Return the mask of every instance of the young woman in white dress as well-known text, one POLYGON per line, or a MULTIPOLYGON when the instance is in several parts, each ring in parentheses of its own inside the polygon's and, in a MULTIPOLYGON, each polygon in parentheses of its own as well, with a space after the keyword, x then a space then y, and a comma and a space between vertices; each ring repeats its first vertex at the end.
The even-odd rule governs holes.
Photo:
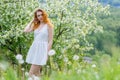
POLYGON ((34 19, 25 27, 24 32, 30 32, 34 31, 34 39, 32 45, 30 47, 26 57, 26 62, 32 65, 31 66, 31 67, 29 71, 29 76, 35 75, 36 76, 40 76, 40 70, 44 64, 45 66, 47 61, 48 56, 48 52, 49 52, 52 46, 53 40, 53 25, 50 21, 48 17, 46 12, 45 11, 41 9, 37 9, 34 13, 34 19))

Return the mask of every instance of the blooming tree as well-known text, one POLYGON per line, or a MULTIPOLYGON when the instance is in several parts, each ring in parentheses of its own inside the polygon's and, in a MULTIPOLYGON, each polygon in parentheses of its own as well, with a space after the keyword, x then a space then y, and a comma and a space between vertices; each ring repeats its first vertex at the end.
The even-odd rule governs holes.
POLYGON ((64 66, 64 62, 68 61, 66 62, 68 62, 69 65, 69 61, 68 60, 70 60, 70 62, 75 58, 80 60, 82 59, 78 58, 78 56, 82 55, 87 51, 92 50, 94 45, 88 42, 87 37, 88 36, 95 33, 99 32, 103 32, 103 30, 102 26, 98 25, 97 21, 96 16, 102 13, 103 14, 109 14, 109 10, 108 12, 109 6, 104 6, 101 4, 96 0, 61 0, 46 0, 40 3, 40 7, 47 11, 47 14, 48 12, 50 18, 51 18, 53 23, 55 27, 54 40, 54 44, 53 48, 55 49, 57 54, 54 59, 54 60, 58 62, 60 66, 64 66), (74 54, 74 58, 73 57, 74 54), (76 56, 77 55, 78 55, 77 57, 76 56), (67 57, 67 60, 66 59, 67 57))
POLYGON ((0 48, 3 52, 6 57, 7 55, 7 58, 11 60, 11 58, 13 63, 15 60, 16 59, 12 57, 18 54, 23 54, 23 53, 25 54, 27 46, 30 46, 26 44, 31 42, 31 40, 32 36, 30 34, 28 37, 28 34, 24 34, 23 31, 24 27, 25 27, 32 17, 31 14, 35 8, 36 7, 38 6, 37 1, 29 0, 1 0, 0 3, 0 15, 1 13, 0 18, 0 47, 2 48, 0 48))
POLYGON ((0 30, 0 45, 6 49, 7 49, 16 54, 20 53, 21 54, 26 53, 28 49, 31 44, 33 36, 30 34, 24 34, 23 31, 24 28, 27 24, 32 18, 34 9, 38 7, 42 8, 43 9, 48 12, 49 17, 54 25, 54 38, 53 47, 56 52, 56 56, 53 57, 56 62, 59 63, 59 69, 62 65, 60 64, 63 64, 65 62, 69 62, 68 60, 71 60, 71 62, 73 58, 74 60, 73 55, 78 55, 78 56, 93 48, 93 45, 88 42, 87 37, 88 36, 91 34, 98 32, 102 32, 102 26, 98 25, 97 22, 96 15, 103 14, 109 14, 108 8, 110 7, 108 6, 103 6, 96 0, 41 0, 26 0, 22 2, 21 0, 21 2, 13 0, 8 0, 6 1, 2 0, 0 4, 4 4, 5 5, 0 5, 0 30), (65 59, 63 59, 67 57, 67 60, 65 59))

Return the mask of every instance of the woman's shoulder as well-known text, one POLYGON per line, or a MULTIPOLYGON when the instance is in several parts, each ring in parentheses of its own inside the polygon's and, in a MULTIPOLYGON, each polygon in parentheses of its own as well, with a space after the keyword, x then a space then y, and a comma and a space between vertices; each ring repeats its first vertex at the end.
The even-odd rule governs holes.
POLYGON ((49 28, 53 28, 53 24, 49 23, 46 23, 46 26, 49 28))

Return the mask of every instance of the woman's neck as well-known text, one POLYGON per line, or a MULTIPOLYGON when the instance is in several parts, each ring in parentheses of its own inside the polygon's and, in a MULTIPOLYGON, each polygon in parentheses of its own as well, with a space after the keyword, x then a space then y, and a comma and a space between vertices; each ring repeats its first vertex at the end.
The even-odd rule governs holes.
POLYGON ((40 24, 46 24, 44 22, 40 22, 40 24))

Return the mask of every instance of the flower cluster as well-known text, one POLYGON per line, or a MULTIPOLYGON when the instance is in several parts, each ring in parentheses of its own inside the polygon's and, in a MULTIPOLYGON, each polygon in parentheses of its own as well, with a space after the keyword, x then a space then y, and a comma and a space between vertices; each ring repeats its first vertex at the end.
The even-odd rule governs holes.
POLYGON ((21 54, 17 54, 16 56, 16 60, 17 59, 19 64, 23 64, 24 62, 23 58, 21 54))
POLYGON ((33 76, 28 78, 28 80, 34 80, 32 79, 36 80, 40 80, 40 78, 34 75, 33 76))
POLYGON ((48 53, 49 56, 51 56, 55 54, 55 50, 51 49, 48 53))
POLYGON ((79 56, 78 55, 74 55, 73 58, 73 60, 76 60, 74 61, 79 60, 79 56))

